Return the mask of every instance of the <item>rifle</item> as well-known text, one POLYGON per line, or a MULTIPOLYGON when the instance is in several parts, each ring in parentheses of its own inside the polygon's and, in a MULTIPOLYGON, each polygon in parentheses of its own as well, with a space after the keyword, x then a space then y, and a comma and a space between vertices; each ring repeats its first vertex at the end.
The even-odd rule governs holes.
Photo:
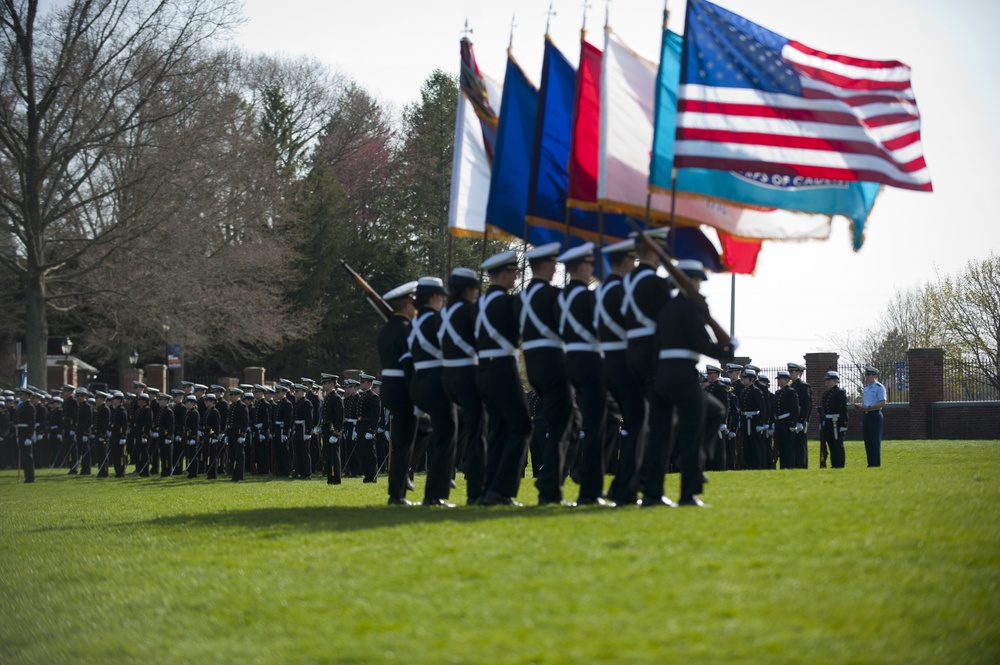
POLYGON ((699 307, 705 317, 707 325, 711 328, 719 344, 724 345, 731 343, 731 335, 712 317, 705 299, 691 283, 687 275, 673 264, 670 258, 654 240, 645 234, 639 225, 631 217, 625 216, 626 221, 637 235, 637 242, 642 241, 652 250, 682 291, 699 307))
POLYGON ((387 321, 392 317, 392 309, 388 304, 368 283, 368 282, 355 271, 342 259, 340 261, 342 265, 351 276, 356 284, 364 294, 367 301, 384 320, 387 321))

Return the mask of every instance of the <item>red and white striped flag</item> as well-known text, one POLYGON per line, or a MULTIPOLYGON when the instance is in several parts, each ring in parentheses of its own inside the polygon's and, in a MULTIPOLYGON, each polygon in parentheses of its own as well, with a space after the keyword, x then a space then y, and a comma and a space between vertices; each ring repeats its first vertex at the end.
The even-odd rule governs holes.
POLYGON ((876 61, 824 53, 785 38, 705 0, 688 0, 681 82, 679 89, 674 167, 756 172, 802 179, 875 182, 912 190, 933 191, 920 140, 920 116, 910 81, 910 67, 896 61, 876 61))

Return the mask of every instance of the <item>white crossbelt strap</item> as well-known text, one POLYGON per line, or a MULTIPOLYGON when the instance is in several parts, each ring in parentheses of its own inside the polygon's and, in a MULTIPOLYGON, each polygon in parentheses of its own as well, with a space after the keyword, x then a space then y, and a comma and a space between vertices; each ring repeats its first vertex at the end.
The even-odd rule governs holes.
POLYGON ((630 309, 641 327, 628 330, 626 334, 629 339, 650 336, 655 333, 656 323, 642 312, 635 301, 634 295, 637 284, 646 278, 655 275, 653 271, 645 271, 637 274, 631 271, 623 280, 624 295, 621 307, 621 313, 625 316, 630 309))
POLYGON ((695 362, 699 362, 701 355, 697 352, 686 349, 663 349, 659 351, 659 356, 660 360, 677 359, 693 360, 695 362))
POLYGON ((621 284, 616 281, 609 283, 602 283, 596 290, 596 299, 594 328, 598 331, 600 322, 618 338, 618 342, 612 341, 604 341, 601 346, 603 350, 623 350, 626 346, 627 335, 625 329, 614 320, 604 306, 604 299, 610 288, 621 284), (609 348, 609 344, 614 346, 609 348))
POLYGON ((418 342, 420 346, 426 354, 440 361, 442 357, 442 353, 440 349, 432 344, 423 333, 422 328, 423 323, 436 313, 432 310, 426 312, 417 319, 412 326, 410 334, 408 338, 408 346, 412 356, 414 340, 418 342))
POLYGON ((383 369, 382 375, 384 377, 405 378, 405 372, 401 369, 390 368, 388 369, 383 369))
POLYGON ((489 337, 500 346, 500 349, 489 349, 480 351, 479 356, 483 358, 491 358, 516 355, 516 347, 494 327, 486 314, 489 304, 498 297, 506 293, 501 290, 497 290, 480 297, 479 308, 475 331, 478 339, 481 330, 484 326, 489 337))
POLYGON ((777 418, 777 420, 781 420, 789 417, 790 416, 790 412, 779 415, 777 418))
POLYGON ((568 292, 564 290, 559 296, 558 300, 561 307, 561 314, 559 326, 559 333, 564 338, 566 333, 565 326, 568 322, 573 330, 584 341, 567 344, 567 351, 580 351, 601 353, 599 341, 593 331, 586 328, 574 317, 571 311, 572 304, 578 295, 586 291, 586 287, 578 285, 568 292))
POLYGON ((565 349, 564 345, 560 337, 546 325, 540 319, 534 311, 531 302, 534 296, 545 285, 539 282, 530 288, 521 292, 522 309, 520 319, 520 330, 523 338, 527 319, 529 319, 543 337, 541 338, 522 343, 522 349, 527 350, 544 347, 565 349))
POLYGON ((451 367, 477 364, 477 356, 475 348, 459 335, 450 322, 452 316, 458 308, 465 301, 459 301, 450 305, 444 309, 441 315, 441 326, 438 332, 438 336, 439 344, 441 344, 446 333, 455 346, 469 357, 466 359, 444 359, 443 365, 451 367))

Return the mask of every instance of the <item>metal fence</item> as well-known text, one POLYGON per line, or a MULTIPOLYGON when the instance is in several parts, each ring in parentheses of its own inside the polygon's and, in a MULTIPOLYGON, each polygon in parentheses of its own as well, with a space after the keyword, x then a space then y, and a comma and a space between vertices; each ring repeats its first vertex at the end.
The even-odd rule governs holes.
POLYGON ((992 381, 989 376, 980 368, 970 362, 945 359, 943 367, 944 382, 943 391, 943 401, 1000 401, 1000 391, 997 386, 997 379, 995 374, 992 381))

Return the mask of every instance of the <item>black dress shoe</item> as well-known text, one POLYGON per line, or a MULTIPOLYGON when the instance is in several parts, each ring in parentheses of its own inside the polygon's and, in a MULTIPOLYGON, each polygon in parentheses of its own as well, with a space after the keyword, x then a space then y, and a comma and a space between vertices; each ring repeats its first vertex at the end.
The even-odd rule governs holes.
POLYGON ((642 507, 676 507, 678 505, 665 496, 659 497, 643 497, 641 504, 642 507))
POLYGON ((405 498, 389 497, 387 505, 397 505, 412 506, 417 504, 405 498))
POLYGON ((586 498, 582 497, 577 499, 576 506, 583 506, 594 505, 604 507, 615 507, 616 503, 601 497, 592 498, 588 497, 586 498))
POLYGON ((365 484, 372 484, 377 482, 377 478, 375 478, 367 479, 367 478, 362 481, 365 484))
POLYGON ((449 508, 454 508, 455 504, 447 502, 444 500, 439 498, 437 499, 433 499, 425 498, 422 502, 422 506, 433 506, 449 508))
POLYGON ((567 507, 574 507, 577 505, 575 503, 563 500, 558 499, 554 499, 540 496, 538 502, 538 506, 551 505, 559 505, 567 507))
POLYGON ((299 476, 298 479, 300 480, 304 480, 306 481, 311 480, 311 476, 299 476))
POLYGON ((698 497, 693 496, 691 497, 682 497, 678 503, 679 506, 686 507, 711 507, 699 499, 698 497))
POLYGON ((492 506, 503 505, 517 507, 523 507, 523 504, 516 501, 511 497, 499 493, 489 489, 479 500, 478 505, 485 506, 492 506))

